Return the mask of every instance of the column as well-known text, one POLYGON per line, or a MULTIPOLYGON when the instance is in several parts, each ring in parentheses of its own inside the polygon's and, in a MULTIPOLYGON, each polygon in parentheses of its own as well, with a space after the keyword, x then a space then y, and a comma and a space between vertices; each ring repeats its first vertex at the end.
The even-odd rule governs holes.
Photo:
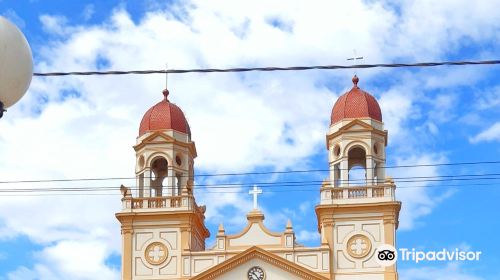
POLYGON ((341 177, 340 185, 346 187, 349 185, 348 182, 349 173, 348 166, 348 160, 347 158, 343 158, 341 162, 340 161, 341 177))
POLYGON ((373 179, 374 177, 374 162, 372 156, 367 156, 366 159, 366 184, 369 185, 373 185, 374 183, 373 179))
POLYGON ((152 181, 151 171, 148 167, 144 172, 144 197, 151 197, 151 179, 152 181))
POLYGON ((133 245, 132 247, 133 242, 132 237, 133 231, 131 226, 125 226, 127 227, 122 226, 122 280, 132 280, 132 255, 133 245))
POLYGON ((137 197, 143 197, 144 195, 144 173, 143 173, 138 176, 137 177, 136 184, 138 188, 137 195, 137 197))
POLYGON ((168 188, 169 191, 166 193, 172 194, 170 195, 175 196, 179 195, 177 192, 175 185, 175 180, 174 171, 172 166, 170 166, 168 167, 167 178, 167 182, 168 182, 165 187, 168 188))
MULTIPOLYGON (((395 247, 395 225, 394 216, 390 216, 388 217, 384 217, 384 240, 386 244, 389 244, 395 247)), ((391 266, 388 266, 385 268, 384 279, 389 280, 398 280, 397 273, 394 265, 391 266)))
POLYGON ((379 182, 383 183, 384 181, 385 183, 385 162, 379 162, 378 165, 378 178, 379 182))
POLYGON ((330 184, 332 187, 335 186, 336 175, 335 172, 335 164, 334 162, 330 162, 329 168, 330 170, 330 184))

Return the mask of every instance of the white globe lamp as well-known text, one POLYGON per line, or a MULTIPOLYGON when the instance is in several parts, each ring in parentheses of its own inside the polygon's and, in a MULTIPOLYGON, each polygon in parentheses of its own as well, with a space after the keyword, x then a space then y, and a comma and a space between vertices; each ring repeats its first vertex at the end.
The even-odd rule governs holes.
POLYGON ((26 39, 20 30, 12 23, 0 15, 0 118, 2 117, 5 110, 21 99, 28 89, 33 75, 33 63, 31 50, 26 39))

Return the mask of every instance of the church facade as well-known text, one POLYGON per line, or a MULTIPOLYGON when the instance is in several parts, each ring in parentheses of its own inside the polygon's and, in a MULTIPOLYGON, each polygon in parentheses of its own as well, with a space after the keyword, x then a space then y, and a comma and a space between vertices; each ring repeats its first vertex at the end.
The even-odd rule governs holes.
POLYGON ((317 226, 321 241, 318 247, 306 247, 296 242, 292 222, 288 221, 282 232, 273 232, 267 229, 264 223, 265 218, 254 199, 254 209, 247 214, 247 225, 237 234, 226 234, 222 223, 215 234, 215 244, 208 248, 205 241, 211 235, 205 225, 205 207, 197 204, 194 192, 194 160, 197 155, 195 143, 192 139, 189 125, 181 109, 168 100, 168 90, 164 90, 164 99, 149 109, 141 121, 137 143, 134 147, 136 155, 136 191, 122 185, 122 210, 115 215, 121 224, 122 248, 122 280, 199 279, 264 280, 297 279, 366 280, 399 279, 395 264, 385 266, 380 263, 379 247, 385 244, 395 247, 399 215, 401 203, 395 200, 395 183, 385 175, 386 148, 388 136, 383 124, 380 107, 375 98, 358 87, 359 78, 354 76, 352 89, 338 98, 331 112, 331 123, 326 136, 330 175, 318 188, 320 203, 316 206, 317 226), (363 176, 355 180, 350 172, 354 167, 363 170, 363 176))

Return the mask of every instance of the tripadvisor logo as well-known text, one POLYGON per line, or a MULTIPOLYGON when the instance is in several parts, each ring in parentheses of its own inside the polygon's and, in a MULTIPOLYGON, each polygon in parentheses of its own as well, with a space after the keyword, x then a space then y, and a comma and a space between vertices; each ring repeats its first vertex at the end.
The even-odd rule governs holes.
POLYGON ((383 245, 378 246, 375 253, 377 263, 382 266, 390 266, 396 263, 396 262, 398 258, 398 253, 396 249, 391 245, 387 244, 381 244, 383 245))
POLYGON ((427 251, 417 250, 414 248, 410 249, 406 248, 399 248, 399 252, 392 246, 388 244, 381 244, 376 250, 375 254, 377 263, 383 266, 389 266, 395 264, 398 259, 401 261, 408 261, 418 263, 424 261, 479 261, 482 253, 481 251, 465 251, 457 248, 453 250, 444 249, 437 251, 427 251))

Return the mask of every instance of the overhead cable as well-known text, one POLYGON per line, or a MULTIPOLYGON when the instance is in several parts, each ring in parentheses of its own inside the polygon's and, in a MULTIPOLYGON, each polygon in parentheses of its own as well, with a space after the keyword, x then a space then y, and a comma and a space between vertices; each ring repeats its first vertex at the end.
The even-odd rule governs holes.
POLYGON ((279 71, 293 71, 316 70, 352 69, 381 68, 423 67, 450 66, 479 65, 493 65, 500 64, 500 60, 483 60, 481 61, 454 61, 432 62, 410 63, 389 63, 367 64, 345 65, 328 65, 306 66, 278 67, 251 67, 229 68, 209 68, 187 69, 149 70, 138 70, 118 71, 114 70, 104 71, 82 71, 60 72, 37 72, 32 75, 36 76, 79 76, 102 75, 124 75, 169 74, 202 73, 216 73, 239 72, 245 72, 258 71, 262 72, 279 71))
MULTIPOLYGON (((225 173, 203 174, 195 174, 194 177, 199 177, 238 176, 261 175, 291 174, 298 173, 307 173, 330 172, 330 169, 311 169, 309 170, 298 170, 276 171, 249 172, 233 173, 225 173)), ((79 178, 57 179, 16 180, 10 180, 0 181, 0 184, 32 183, 61 182, 91 181, 127 180, 136 180, 138 177, 103 177, 101 178, 79 178)), ((478 161, 476 162, 463 162, 447 163, 425 164, 405 165, 383 166, 378 168, 385 169, 410 168, 432 167, 447 166, 475 165, 479 165, 500 164, 500 161, 478 161)), ((165 176, 165 178, 173 177, 175 178, 179 176, 165 176)), ((189 177, 189 175, 182 175, 179 177, 189 177)), ((348 170, 341 168, 337 170, 348 170)), ((154 176, 152 177, 144 177, 147 178, 155 178, 154 176)))

